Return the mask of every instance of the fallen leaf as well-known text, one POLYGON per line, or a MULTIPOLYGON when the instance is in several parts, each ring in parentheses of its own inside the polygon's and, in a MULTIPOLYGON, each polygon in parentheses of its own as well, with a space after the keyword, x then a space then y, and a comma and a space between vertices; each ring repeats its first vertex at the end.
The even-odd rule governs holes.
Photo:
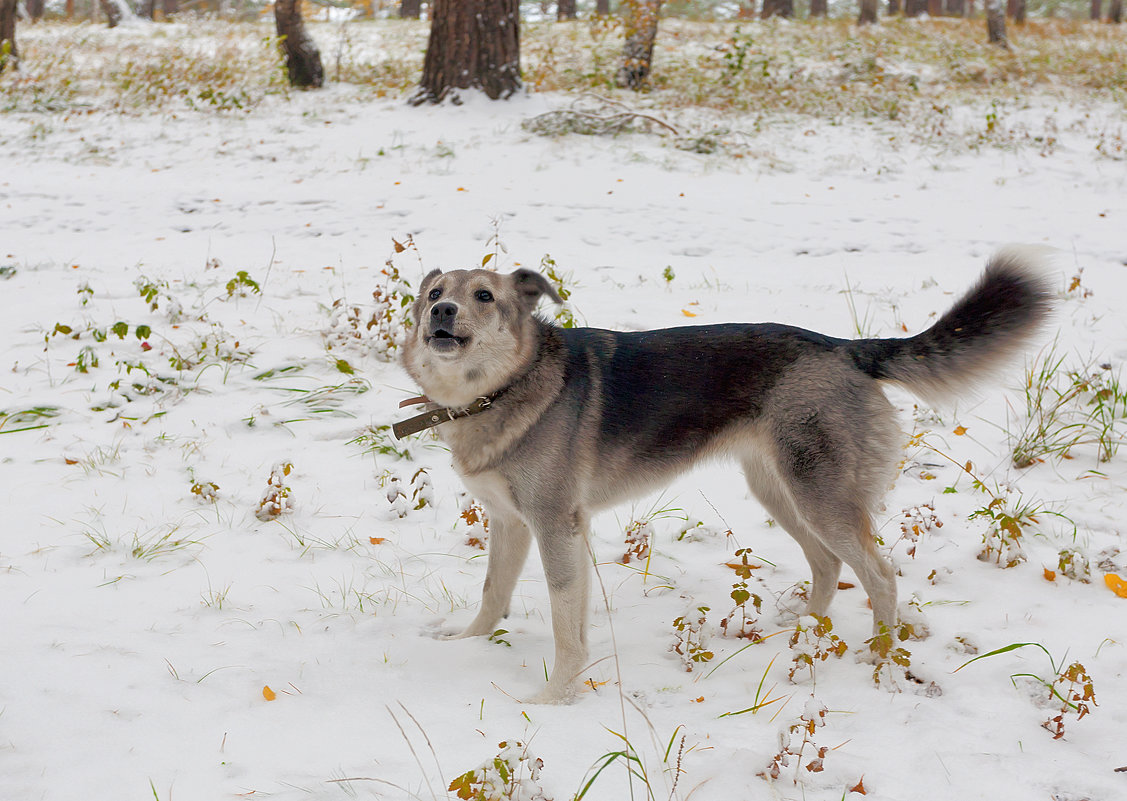
POLYGON ((705 699, 704 700, 704 696, 700 696, 700 697, 691 700, 692 703, 703 703, 705 699))
POLYGON ((855 587, 855 585, 851 583, 843 581, 839 581, 837 586, 839 590, 844 590, 851 589, 855 587))
POLYGON ((370 544, 375 545, 383 544, 386 540, 386 538, 380 537, 370 537, 370 544))
POLYGON ((1056 572, 1051 570, 1045 567, 1043 570, 1045 580, 1052 582, 1056 580, 1056 572))
POLYGON ((263 696, 266 701, 272 701, 276 699, 276 694, 268 685, 263 687, 262 692, 263 696))
POLYGON ((682 309, 681 312, 684 316, 692 318, 697 316, 697 314, 686 309, 682 309))
POLYGON ((1107 573, 1104 577, 1106 585, 1119 597, 1127 598, 1127 581, 1116 574, 1112 573, 1107 573))
POLYGON ((850 788, 849 793, 857 793, 863 795, 867 795, 867 791, 863 784, 863 775, 854 787, 850 788))
POLYGON ((965 435, 967 430, 964 426, 960 425, 953 430, 954 435, 960 436, 965 435))

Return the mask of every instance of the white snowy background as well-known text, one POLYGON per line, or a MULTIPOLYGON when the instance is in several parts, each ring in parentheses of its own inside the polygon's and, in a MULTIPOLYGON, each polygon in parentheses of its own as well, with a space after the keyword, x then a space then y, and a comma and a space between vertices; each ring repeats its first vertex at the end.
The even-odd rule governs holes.
MULTIPOLYGON (((1053 148, 1016 136, 1012 145, 945 151, 887 123, 774 119, 739 148, 697 155, 658 135, 536 137, 521 122, 572 100, 552 93, 420 109, 338 88, 269 99, 249 113, 3 113, 0 125, 0 799, 448 798, 447 784, 517 741, 544 766, 516 797, 568 799, 628 740, 637 761, 615 760, 590 785, 586 798, 841 799, 1020 799, 1112 801, 1126 797, 1127 603, 1105 584, 1104 573, 1126 575, 1127 451, 1101 463, 1093 445, 1019 471, 1010 464, 1008 439, 1024 424, 1023 363, 954 409, 926 410, 896 393, 905 435, 904 470, 889 495, 879 534, 898 571, 904 611, 929 637, 906 642, 911 672, 888 667, 880 685, 857 655, 868 636, 869 612, 859 587, 840 591, 830 613, 848 652, 789 677, 796 591, 809 575, 800 551, 749 496, 735 465, 708 465, 656 496, 596 518, 592 541, 600 575, 592 600, 592 687, 569 706, 526 706, 553 658, 547 595, 538 559, 530 558, 499 642, 435 638, 473 617, 486 563, 459 514, 467 500, 440 444, 425 436, 403 444, 409 459, 372 450, 372 429, 408 415, 396 406, 416 389, 365 328, 389 258, 410 287, 431 267, 537 267, 550 254, 580 323, 621 330, 730 321, 781 321, 841 336, 914 334, 969 286, 994 248, 1011 241, 1054 247, 1060 300, 1053 327, 1028 356, 1055 341, 1062 368, 1118 376, 1127 357, 1127 165, 1097 151, 1098 140, 1127 123, 1122 107, 1073 108, 1034 98, 1006 120, 1034 130, 1052 120, 1053 148), (1022 537, 1026 561, 1008 570, 979 558, 993 494, 1042 509, 1022 537), (752 548, 749 590, 762 597, 763 644, 722 636, 740 548, 752 548), (1085 717, 1066 711, 1060 740, 1040 725, 1062 711, 1044 685, 1077 661, 1092 679, 1096 702, 1085 717), (673 620, 708 605, 703 646, 715 655, 686 672, 673 620), (818 719, 809 742, 772 783, 760 777, 804 714, 818 719), (620 565, 627 525, 650 516, 651 558, 620 565), (289 508, 274 518, 255 516, 277 465, 289 508), (906 509, 939 520, 914 543, 900 535, 906 509), (1062 548, 1089 564, 1086 583, 1058 570, 1062 548), (428 504, 388 503, 388 488, 420 489, 428 504), (968 659, 1014 643, 1036 643, 966 665, 968 659), (990 492, 979 491, 959 466, 969 463, 990 492), (806 769, 823 747, 822 771, 806 769)), ((984 109, 966 107, 951 118, 981 125, 984 109)))

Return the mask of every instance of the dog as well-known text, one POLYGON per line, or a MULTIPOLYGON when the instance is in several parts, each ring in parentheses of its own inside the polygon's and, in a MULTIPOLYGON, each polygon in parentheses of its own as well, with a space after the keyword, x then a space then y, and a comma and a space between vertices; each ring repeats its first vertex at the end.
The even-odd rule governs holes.
POLYGON ((397 436, 436 426, 468 491, 484 505, 490 520, 488 563, 479 612, 458 637, 490 635, 508 612, 513 592, 533 538, 540 552, 549 592, 556 657, 550 678, 533 702, 562 702, 571 699, 587 660, 590 553, 586 539, 590 517, 596 511, 658 489, 702 460, 726 455, 740 462, 753 495, 802 548, 813 577, 805 614, 826 615, 844 561, 856 574, 872 602, 874 634, 897 623, 895 569, 876 549, 872 520, 896 474, 903 443, 894 408, 880 388, 883 383, 899 384, 932 405, 948 401, 992 377, 1044 326, 1050 314, 1053 291, 1035 253, 1012 247, 993 255, 977 283, 928 329, 912 337, 849 340, 786 325, 731 323, 633 332, 557 327, 535 314, 541 297, 563 303, 549 281, 536 271, 435 270, 426 275, 411 309, 414 324, 403 349, 403 367, 425 392, 426 412, 395 427, 397 436))

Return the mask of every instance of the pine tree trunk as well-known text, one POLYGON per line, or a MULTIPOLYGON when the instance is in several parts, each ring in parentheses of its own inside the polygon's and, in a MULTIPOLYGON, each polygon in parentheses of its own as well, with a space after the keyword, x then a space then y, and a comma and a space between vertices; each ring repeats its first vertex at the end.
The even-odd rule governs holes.
POLYGON ((16 42, 16 6, 17 0, 0 0, 0 73, 10 64, 14 69, 18 69, 18 52, 16 42))
POLYGON ((1090 19, 1093 21, 1099 21, 1101 16, 1102 4, 1102 0, 1091 0, 1090 5, 1090 19))
POLYGON ((37 22, 44 16, 45 6, 45 0, 28 0, 26 6, 27 14, 33 22, 37 22))
POLYGON ((827 16, 828 10, 828 4, 827 0, 811 0, 809 13, 811 17, 823 17, 827 16))
POLYGON ((557 21, 573 20, 577 19, 577 4, 576 0, 560 0, 557 4, 557 21))
POLYGON ((411 102, 416 105, 423 102, 440 102, 453 92, 453 102, 459 102, 456 89, 480 88, 491 99, 508 98, 521 88, 519 49, 519 0, 435 0, 432 9, 432 20, 420 87, 411 102))
POLYGON ((877 0, 860 0, 860 10, 858 18, 858 25, 863 25, 876 24, 878 21, 878 4, 877 0))
POLYGON ((779 16, 789 18, 794 17, 794 5, 793 0, 764 0, 761 18, 766 19, 773 16, 779 16))
POLYGON ((644 87, 651 71, 661 0, 623 0, 624 27, 626 38, 622 63, 616 79, 618 86, 638 90, 644 87))
POLYGON ((1108 22, 1118 24, 1122 23, 1123 15, 1123 0, 1112 0, 1108 13, 1108 22))
POLYGON ((421 0, 402 0, 400 4, 399 13, 399 18, 419 19, 421 14, 421 0))
POLYGON ((285 58, 288 77, 292 86, 303 88, 320 88, 323 84, 324 76, 320 53, 315 43, 306 31, 301 14, 300 0, 276 0, 274 9, 275 13, 276 29, 285 58))
POLYGON ((900 0, 889 0, 888 5, 888 10, 887 12, 888 16, 893 16, 898 15, 901 11, 901 5, 900 0))
POLYGON ((1004 48, 1009 47, 1006 33, 1004 0, 985 0, 985 5, 988 36, 989 43, 998 45, 1004 48))
POLYGON ((123 20, 124 12, 120 4, 115 0, 99 0, 99 5, 106 18, 108 28, 114 28, 123 20))
POLYGON ((610 15, 610 0, 596 0, 596 15, 605 17, 610 15))

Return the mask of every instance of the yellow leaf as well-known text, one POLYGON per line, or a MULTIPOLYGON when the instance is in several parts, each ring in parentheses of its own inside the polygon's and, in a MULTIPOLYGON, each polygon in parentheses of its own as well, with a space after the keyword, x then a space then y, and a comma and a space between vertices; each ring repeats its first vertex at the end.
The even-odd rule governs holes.
POLYGON ((1043 571, 1045 580, 1052 582, 1056 580, 1056 572, 1044 567, 1043 571))
POLYGON ((262 690, 262 695, 266 701, 272 701, 276 699, 276 693, 268 686, 264 686, 262 690))
POLYGON ((370 537, 370 544, 375 545, 383 544, 386 540, 386 538, 380 537, 370 537))
POLYGON ((1119 597, 1127 598, 1127 581, 1113 573, 1107 573, 1104 577, 1106 585, 1119 597))
POLYGON ((397 241, 393 238, 392 240, 394 248, 397 253, 401 253, 405 251, 406 247, 397 241))
POLYGON ((954 435, 961 436, 965 434, 967 430, 964 426, 960 425, 953 430, 954 435))
POLYGON ((681 311, 684 316, 692 318, 697 316, 697 314, 686 309, 682 309, 681 311))

